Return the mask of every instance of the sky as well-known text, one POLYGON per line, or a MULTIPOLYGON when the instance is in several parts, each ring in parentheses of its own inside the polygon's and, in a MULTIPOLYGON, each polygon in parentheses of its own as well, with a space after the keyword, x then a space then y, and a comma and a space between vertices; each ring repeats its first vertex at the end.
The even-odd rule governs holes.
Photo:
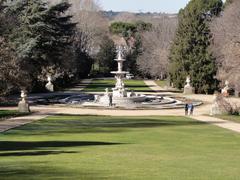
POLYGON ((122 11, 139 12, 157 12, 174 13, 178 13, 178 12, 180 9, 185 7, 186 5, 190 0, 98 0, 101 6, 104 10, 122 11))
MULTIPOLYGON (((157 12, 174 13, 178 13, 180 9, 185 7, 186 5, 190 0, 98 0, 98 3, 99 1, 101 7, 105 10, 121 11, 138 12, 157 12)), ((225 2, 225 0, 222 1, 225 2)))

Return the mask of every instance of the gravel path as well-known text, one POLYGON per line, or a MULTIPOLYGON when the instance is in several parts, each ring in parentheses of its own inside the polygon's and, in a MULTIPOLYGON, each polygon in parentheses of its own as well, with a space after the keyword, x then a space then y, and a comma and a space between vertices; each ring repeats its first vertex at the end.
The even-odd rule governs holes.
POLYGON ((66 89, 64 92, 80 92, 88 85, 92 82, 92 79, 83 79, 80 83, 75 85, 74 87, 66 89))
POLYGON ((240 133, 240 123, 230 122, 232 121, 223 120, 218 118, 206 116, 196 116, 192 117, 193 119, 203 122, 210 123, 219 127, 234 131, 235 132, 236 132, 240 133))
POLYGON ((14 128, 25 125, 26 124, 31 123, 33 122, 47 117, 49 115, 43 114, 33 114, 31 115, 18 117, 12 118, 6 120, 0 121, 0 133, 3 132, 7 131, 14 128))
MULTIPOLYGON (((32 111, 37 113, 27 116, 13 118, 6 120, 0 122, 0 133, 8 130, 14 128, 45 118, 51 115, 69 114, 70 115, 99 115, 120 116, 150 116, 154 115, 167 116, 184 116, 184 110, 182 109, 153 110, 124 110, 110 109, 112 108, 106 109, 92 109, 76 108, 68 107, 46 106, 35 106, 31 107, 32 111)), ((212 95, 187 95, 187 96, 177 93, 173 93, 173 95, 185 97, 193 99, 201 100, 205 102, 205 104, 195 109, 194 116, 190 117, 196 120, 213 124, 222 128, 228 129, 236 132, 240 133, 240 124, 229 121, 219 119, 214 117, 204 116, 205 114, 209 114, 210 109, 212 100, 212 95)), ((84 89, 90 82, 91 84, 91 79, 87 79, 82 81, 83 82, 67 91, 80 91, 84 89)), ((149 87, 155 91, 160 91, 165 89, 159 87, 154 81, 148 80, 144 81, 149 87)), ((233 98, 236 102, 240 102, 240 99, 233 98)), ((6 108, 0 108, 3 109, 8 109, 6 108)))

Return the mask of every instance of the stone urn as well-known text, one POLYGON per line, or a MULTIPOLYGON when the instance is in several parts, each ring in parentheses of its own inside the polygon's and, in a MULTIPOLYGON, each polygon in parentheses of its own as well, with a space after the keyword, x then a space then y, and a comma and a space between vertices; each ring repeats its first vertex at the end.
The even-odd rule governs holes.
POLYGON ((49 75, 47 78, 48 82, 45 86, 46 89, 50 92, 54 92, 54 85, 52 83, 52 77, 49 75))

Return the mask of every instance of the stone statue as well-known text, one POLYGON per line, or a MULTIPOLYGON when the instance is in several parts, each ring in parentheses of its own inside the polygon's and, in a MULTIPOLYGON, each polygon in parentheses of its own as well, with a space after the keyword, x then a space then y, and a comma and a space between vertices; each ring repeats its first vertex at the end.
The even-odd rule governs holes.
POLYGON ((229 83, 226 79, 225 83, 225 87, 221 90, 221 93, 224 95, 222 96, 228 97, 229 95, 229 89, 230 91, 229 84, 229 83))
POLYGON ((109 89, 107 87, 105 90, 105 95, 108 96, 109 94, 109 89))
POLYGON ((191 80, 190 76, 187 76, 186 81, 187 84, 184 86, 184 94, 194 94, 194 90, 190 83, 191 83, 191 80))
POLYGON ((52 77, 49 75, 47 78, 48 82, 45 86, 46 89, 51 92, 54 92, 54 85, 52 83, 52 77))
POLYGON ((21 93, 20 97, 21 95, 21 100, 18 105, 18 108, 19 112, 25 113, 29 113, 30 111, 29 105, 27 101, 27 95, 24 89, 23 91, 22 89, 21 93))
POLYGON ((117 54, 117 58, 118 60, 122 60, 123 56, 123 47, 119 45, 116 50, 117 54))

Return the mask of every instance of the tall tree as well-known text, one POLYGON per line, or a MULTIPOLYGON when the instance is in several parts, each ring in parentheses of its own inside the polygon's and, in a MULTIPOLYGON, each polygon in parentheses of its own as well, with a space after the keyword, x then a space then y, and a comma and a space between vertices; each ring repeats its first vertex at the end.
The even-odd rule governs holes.
POLYGON ((153 78, 158 78, 162 79, 166 77, 168 74, 168 70, 170 47, 171 43, 174 38, 177 25, 177 19, 175 18, 164 17, 160 19, 159 19, 157 23, 154 24, 153 28, 149 31, 142 33, 142 38, 143 52, 141 56, 137 59, 137 63, 138 67, 143 75, 145 76, 149 76, 153 78))
POLYGON ((183 87, 187 75, 191 76, 193 86, 195 87, 197 93, 209 93, 213 91, 216 87, 217 83, 214 77, 215 77, 217 70, 214 57, 209 50, 210 43, 212 38, 209 26, 209 22, 212 16, 218 15, 221 11, 222 7, 222 0, 191 0, 186 7, 179 12, 179 23, 175 39, 173 44, 171 48, 170 61, 170 73, 171 79, 175 86, 179 88, 183 87))
POLYGON ((111 70, 116 69, 116 62, 115 64, 114 60, 116 57, 116 48, 114 42, 107 36, 103 39, 105 39, 100 46, 100 50, 97 56, 99 64, 100 72, 105 74, 109 74, 111 70))
POLYGON ((211 27, 214 37, 214 43, 212 43, 212 48, 213 52, 217 59, 218 71, 217 77, 224 83, 227 79, 229 81, 231 88, 235 89, 236 96, 239 96, 240 88, 240 60, 239 61, 240 55, 240 14, 239 9, 240 5, 240 1, 236 0, 230 0, 227 4, 222 15, 214 20, 211 27))
MULTIPOLYGON (((37 79, 42 72, 42 70, 46 70, 50 66, 57 67, 61 67, 60 65, 63 61, 63 55, 71 44, 71 38, 74 32, 75 24, 71 22, 71 16, 64 15, 64 11, 65 13, 71 5, 66 2, 63 2, 50 7, 43 1, 39 0, 23 0, 19 1, 13 1, 10 5, 9 3, 8 12, 13 16, 15 16, 18 22, 17 27, 13 28, 11 33, 10 39, 16 50, 19 61, 21 61, 20 65, 22 70, 28 72, 32 79, 37 79)), ((58 68, 54 68, 55 70, 58 68)))

